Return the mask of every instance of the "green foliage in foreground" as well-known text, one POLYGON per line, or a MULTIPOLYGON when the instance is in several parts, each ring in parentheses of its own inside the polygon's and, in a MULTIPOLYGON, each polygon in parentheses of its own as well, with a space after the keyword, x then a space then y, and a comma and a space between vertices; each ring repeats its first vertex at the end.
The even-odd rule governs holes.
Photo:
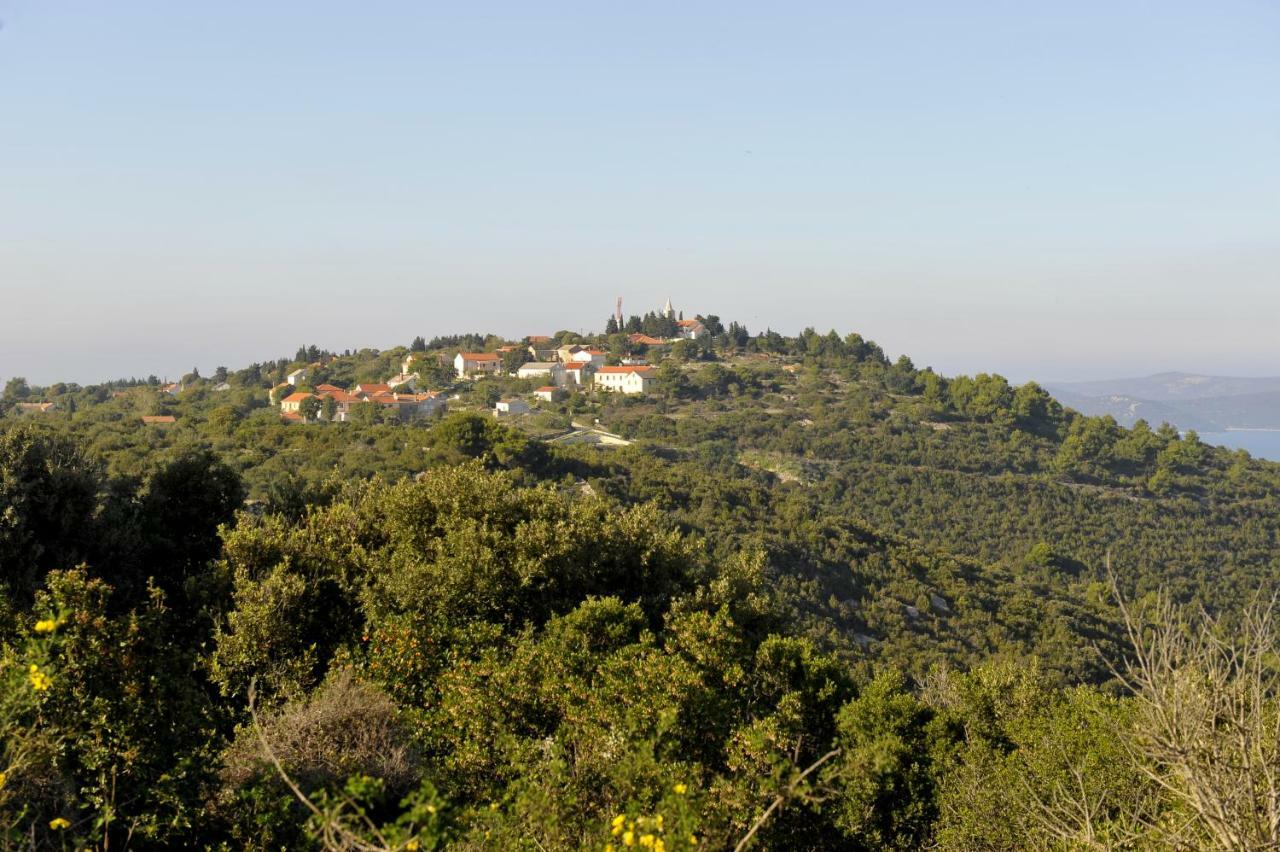
MULTIPOLYGON (((1135 677, 1136 697, 1098 687, 1060 686, 1029 656, 1017 653, 960 671, 945 662, 909 678, 891 651, 861 654, 800 587, 779 583, 767 537, 734 554, 680 531, 650 502, 629 507, 550 484, 530 488, 479 460, 437 467, 415 481, 348 484, 299 517, 243 515, 223 528, 218 552, 201 551, 229 494, 217 463, 197 455, 177 459, 130 495, 118 483, 90 495, 86 524, 123 500, 139 530, 185 517, 189 539, 163 539, 152 552, 118 530, 91 526, 81 539, 82 568, 47 568, 40 552, 6 551, 8 609, 0 697, 0 829, 11 845, 107 844, 309 848, 367 843, 376 848, 727 848, 747 837, 752 848, 1017 848, 1025 846, 1210 844, 1217 837, 1178 793, 1179 767, 1150 742, 1152 703, 1135 677), (177 479, 185 495, 160 505, 145 498, 177 479), (119 554, 130 556, 130 572, 111 567, 119 554), (138 565, 156 573, 139 586, 138 565)), ((5 438, 10 467, 31 488, 87 468, 70 449, 22 432, 5 438)), ((49 514, 83 512, 85 494, 72 490, 68 505, 11 515, 6 535, 19 542, 49 514)), ((1276 694, 1264 683, 1257 707, 1268 720, 1276 714, 1276 694)), ((926 631, 903 641, 923 649, 940 638, 926 631)), ((865 539, 862 559, 878 563, 881 544, 865 539)), ((1200 681, 1173 678, 1192 703, 1200 681)), ((1213 753, 1231 756, 1235 741, 1225 734, 1213 753)), ((1269 802, 1261 787, 1237 811, 1269 802)), ((1270 755, 1277 744, 1255 736, 1247 741, 1270 755)))

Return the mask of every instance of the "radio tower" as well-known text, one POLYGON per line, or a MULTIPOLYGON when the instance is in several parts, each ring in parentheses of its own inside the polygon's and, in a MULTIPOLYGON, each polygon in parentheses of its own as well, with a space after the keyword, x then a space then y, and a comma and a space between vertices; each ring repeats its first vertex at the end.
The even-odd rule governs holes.
POLYGON ((615 319, 619 329, 622 330, 623 326, 622 297, 618 295, 616 302, 615 315, 615 319))

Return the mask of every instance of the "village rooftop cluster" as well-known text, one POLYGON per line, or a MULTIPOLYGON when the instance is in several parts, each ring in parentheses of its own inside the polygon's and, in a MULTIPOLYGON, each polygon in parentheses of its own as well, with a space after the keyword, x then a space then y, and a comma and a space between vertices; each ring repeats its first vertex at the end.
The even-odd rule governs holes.
MULTIPOLYGON (((599 348, 580 344, 558 345, 552 336, 531 335, 522 344, 499 347, 490 352, 457 351, 451 363, 459 381, 471 381, 502 375, 545 382, 532 393, 534 399, 552 403, 564 395, 588 388, 625 395, 641 395, 649 393, 656 376, 654 367, 645 358, 625 357, 617 364, 607 364, 608 354, 599 348), (514 371, 506 367, 517 359, 526 359, 514 371)), ((364 383, 348 389, 325 383, 308 390, 302 389, 318 363, 304 366, 288 374, 286 383, 272 390, 273 398, 278 400, 283 421, 294 423, 320 421, 345 422, 351 419, 353 406, 369 403, 394 412, 402 421, 443 411, 448 404, 442 392, 420 389, 421 375, 415 368, 426 353, 411 352, 400 362, 400 373, 379 383, 364 383)), ((682 340, 697 340, 710 334, 702 319, 675 320, 675 311, 669 299, 660 314, 674 321, 676 336, 664 339, 637 332, 627 336, 628 343, 650 355, 661 355, 669 345, 682 340)), ((517 397, 498 400, 494 408, 494 415, 500 417, 530 413, 529 402, 517 397)))

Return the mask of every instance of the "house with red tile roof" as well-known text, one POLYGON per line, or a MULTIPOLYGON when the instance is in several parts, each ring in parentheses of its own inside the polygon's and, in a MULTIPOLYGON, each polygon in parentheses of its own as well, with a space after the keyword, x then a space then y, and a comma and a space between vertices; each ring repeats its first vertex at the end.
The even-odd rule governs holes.
POLYGON ((677 327, 679 336, 684 339, 698 339, 705 336, 709 333, 704 324, 700 320, 694 319, 689 320, 681 320, 677 321, 677 327))
POLYGON ((563 381, 565 387, 584 386, 589 383, 590 377, 595 370, 594 365, 589 361, 583 362, 571 362, 564 364, 563 381))
POLYGON ((282 412, 291 412, 296 413, 300 411, 300 406, 305 399, 315 398, 314 394, 306 392, 294 392, 281 400, 280 405, 282 412))
POLYGON ((548 402, 554 402, 563 395, 563 391, 559 388, 554 386, 544 386, 535 390, 534 394, 537 399, 548 402))
POLYGON ((607 366, 599 369, 593 377, 596 388, 629 395, 648 393, 657 373, 651 366, 607 366))
POLYGON ((491 375, 499 373, 502 367, 502 357, 496 353, 475 353, 459 352, 454 360, 454 366, 459 378, 472 378, 484 375, 491 375))
POLYGON ((149 425, 168 426, 176 423, 176 418, 172 415, 154 415, 152 416, 142 416, 141 420, 143 424, 149 425))

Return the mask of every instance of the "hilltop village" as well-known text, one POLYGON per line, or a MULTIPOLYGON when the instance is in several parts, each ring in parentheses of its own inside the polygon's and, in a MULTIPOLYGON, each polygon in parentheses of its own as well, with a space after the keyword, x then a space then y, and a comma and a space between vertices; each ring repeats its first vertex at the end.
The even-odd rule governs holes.
POLYGON ((445 411, 449 398, 445 390, 428 388, 433 379, 439 389, 446 374, 454 385, 502 377, 536 381, 539 385, 526 394, 505 396, 494 401, 492 411, 497 418, 529 414, 538 402, 553 403, 573 394, 600 392, 640 397, 650 392, 657 376, 656 364, 672 354, 673 348, 703 341, 722 329, 717 317, 682 318, 669 299, 660 311, 625 323, 619 313, 611 316, 604 336, 592 340, 566 331, 558 336, 530 335, 519 341, 496 346, 490 351, 469 351, 460 347, 450 358, 449 351, 430 351, 420 338, 398 364, 399 373, 377 382, 362 382, 347 389, 324 379, 326 363, 321 359, 291 370, 283 383, 273 388, 270 395, 285 423, 349 422, 362 405, 386 412, 384 416, 404 421, 445 411))

